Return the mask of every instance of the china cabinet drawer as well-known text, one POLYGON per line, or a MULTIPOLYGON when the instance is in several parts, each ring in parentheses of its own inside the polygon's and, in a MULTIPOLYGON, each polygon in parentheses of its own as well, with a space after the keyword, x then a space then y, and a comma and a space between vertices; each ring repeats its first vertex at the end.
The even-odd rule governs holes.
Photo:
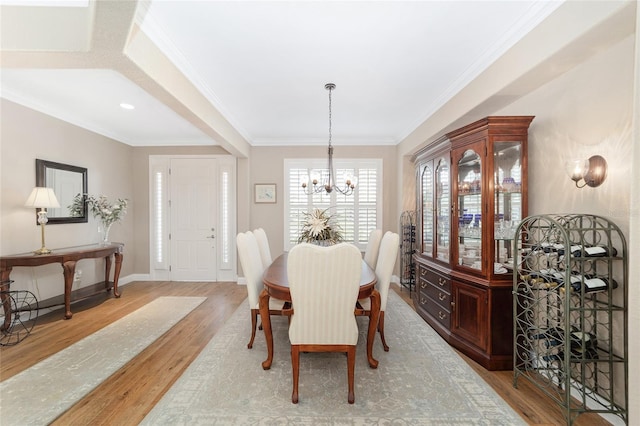
POLYGON ((426 280, 431 284, 437 288, 443 290, 448 293, 452 292, 451 291, 451 282, 450 278, 442 275, 436 272, 431 270, 427 270, 427 276, 426 280))
POLYGON ((445 328, 450 329, 451 322, 451 318, 450 313, 449 311, 437 305, 432 305, 434 307, 438 306, 436 310, 435 308, 432 313, 431 311, 430 313, 438 322, 442 324, 445 328))
POLYGON ((450 311, 441 305, 433 299, 427 295, 421 292, 418 297, 418 302, 421 308, 430 316, 438 322, 447 329, 449 329, 451 321, 450 318, 450 311))
POLYGON ((450 310, 451 302, 451 298, 450 294, 441 287, 431 284, 426 287, 426 295, 435 301, 445 309, 450 310))
POLYGON ((418 269, 418 274, 419 288, 426 290, 429 284, 441 289, 449 293, 451 292, 451 282, 450 278, 432 270, 422 265, 420 265, 418 269))

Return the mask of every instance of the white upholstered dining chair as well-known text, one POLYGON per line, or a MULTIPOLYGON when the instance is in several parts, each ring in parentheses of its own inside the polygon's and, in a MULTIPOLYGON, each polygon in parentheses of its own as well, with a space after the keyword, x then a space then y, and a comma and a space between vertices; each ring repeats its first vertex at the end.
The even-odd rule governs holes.
POLYGON ((368 242, 365 250, 364 259, 367 264, 373 269, 375 269, 378 257, 380 243, 383 235, 382 230, 378 229, 373 229, 370 234, 368 242))
POLYGON ((293 380, 292 403, 298 403, 298 390, 300 359, 300 352, 347 352, 348 389, 348 402, 352 404, 355 400, 354 391, 354 378, 356 346, 358 339, 358 329, 354 312, 354 306, 357 300, 362 269, 362 258, 359 249, 353 245, 345 243, 324 247, 304 243, 293 246, 288 256, 287 274, 294 311, 290 321, 289 334, 291 345, 291 353, 293 380))
MULTIPOLYGON (((383 347, 385 351, 389 351, 389 347, 386 343, 384 332, 384 323, 386 306, 388 298, 390 283, 397 256, 399 244, 399 234, 388 231, 382 238, 380 245, 375 271, 377 279, 376 288, 380 294, 381 303, 380 308, 380 314, 377 328, 380 335, 383 347)), ((370 316, 371 312, 371 306, 370 299, 359 299, 356 305, 356 315, 370 316)))
POLYGON ((263 270, 269 267, 272 262, 272 258, 269 245, 268 239, 265 231, 261 228, 256 228, 253 232, 257 241, 263 266, 263 270))
MULTIPOLYGON (((248 301, 250 309, 252 327, 250 340, 247 346, 251 350, 255 337, 257 325, 257 321, 259 314, 259 296, 264 286, 262 280, 262 276, 265 269, 262 262, 259 249, 258 244, 254 235, 250 230, 246 232, 238 234, 236 239, 238 252, 242 270, 247 282, 248 301)), ((270 315, 290 315, 290 303, 270 297, 269 304, 270 315)))

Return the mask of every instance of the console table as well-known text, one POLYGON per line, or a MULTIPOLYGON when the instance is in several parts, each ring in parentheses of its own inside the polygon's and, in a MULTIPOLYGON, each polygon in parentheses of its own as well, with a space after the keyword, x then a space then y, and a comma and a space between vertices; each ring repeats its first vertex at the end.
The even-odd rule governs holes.
MULTIPOLYGON (((105 288, 108 292, 111 288, 109 278, 112 261, 112 255, 115 259, 115 266, 113 282, 113 293, 116 298, 121 297, 118 288, 118 280, 122 264, 124 244, 119 243, 95 244, 55 249, 49 254, 37 255, 32 252, 0 257, 0 291, 8 291, 10 286, 10 275, 13 267, 32 267, 55 263, 60 263, 63 269, 64 279, 64 291, 65 319, 71 319, 73 315, 70 309, 72 284, 74 279, 76 263, 82 259, 105 258, 105 288)), ((5 309, 5 323, 2 327, 7 327, 6 322, 12 317, 6 313, 7 305, 3 297, 2 301, 5 309)))

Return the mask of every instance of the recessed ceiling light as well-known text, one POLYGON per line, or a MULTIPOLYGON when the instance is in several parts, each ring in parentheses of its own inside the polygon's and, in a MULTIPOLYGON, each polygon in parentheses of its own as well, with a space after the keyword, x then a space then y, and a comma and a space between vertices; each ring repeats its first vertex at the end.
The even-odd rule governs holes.
POLYGON ((120 107, 124 109, 131 110, 135 109, 135 106, 127 103, 122 103, 121 102, 120 107))

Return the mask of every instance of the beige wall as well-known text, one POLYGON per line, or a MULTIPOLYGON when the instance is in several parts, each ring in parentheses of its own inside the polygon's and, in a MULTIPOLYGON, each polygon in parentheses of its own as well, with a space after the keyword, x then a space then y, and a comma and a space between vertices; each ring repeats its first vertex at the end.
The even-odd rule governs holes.
POLYGON ((640 226, 640 191, 638 187, 640 180, 640 30, 640 8, 636 8, 636 27, 634 53, 635 62, 634 67, 633 103, 632 116, 632 154, 629 160, 633 166, 631 172, 627 177, 630 181, 631 186, 630 221, 628 238, 630 255, 632 260, 629 266, 629 275, 632 281, 629 291, 629 324, 631 325, 629 349, 629 382, 634 384, 630 387, 629 398, 629 418, 633 420, 628 424, 637 423, 640 418, 640 373, 640 333, 637 326, 640 322, 640 310, 636 308, 640 305, 640 287, 639 283, 640 271, 640 226))
POLYGON ((532 114, 536 116, 530 127, 529 162, 529 214, 560 213, 587 213, 605 216, 617 223, 627 236, 629 231, 631 183, 629 177, 632 169, 631 156, 632 146, 631 133, 633 92, 629 88, 633 86, 634 37, 630 36, 604 52, 496 113, 506 115, 532 114), (608 177, 601 187, 577 189, 565 172, 563 161, 574 158, 586 158, 597 154, 602 155, 608 162, 608 177))
MULTIPOLYGON (((315 147, 253 147, 251 151, 251 157, 248 161, 249 179, 249 197, 249 207, 250 215, 248 224, 238 223, 238 232, 263 227, 268 236, 273 257, 283 252, 284 248, 284 198, 283 194, 284 182, 284 160, 298 158, 319 158, 323 159, 327 157, 327 146, 317 146, 315 147), (277 204, 253 204, 253 187, 255 183, 277 183, 277 204)), ((374 158, 383 160, 383 217, 382 230, 398 232, 398 222, 399 218, 396 207, 398 202, 395 180, 397 175, 396 146, 335 146, 334 151, 334 159, 351 158, 374 158)))
MULTIPOLYGON (((133 149, 129 146, 85 130, 3 99, 0 105, 2 109, 2 126, 0 136, 0 168, 1 184, 0 207, 0 254, 29 252, 40 247, 40 231, 35 222, 33 209, 24 208, 24 203, 35 185, 35 158, 88 168, 88 189, 90 194, 97 195, 103 194, 112 199, 119 197, 131 200, 127 214, 122 222, 113 226, 110 234, 111 240, 125 243, 125 254, 122 272, 123 277, 133 273, 136 260, 133 218, 137 210, 137 201, 134 195, 132 156, 133 149)), ((40 301, 63 293, 63 277, 60 265, 48 265, 36 268, 15 268, 10 276, 14 280, 13 289, 26 289, 34 292, 40 301)), ((74 246, 98 242, 97 223, 91 216, 88 223, 46 225, 46 245, 50 248, 74 246)), ((103 260, 81 260, 76 267, 82 271, 81 286, 103 281, 103 260)))

